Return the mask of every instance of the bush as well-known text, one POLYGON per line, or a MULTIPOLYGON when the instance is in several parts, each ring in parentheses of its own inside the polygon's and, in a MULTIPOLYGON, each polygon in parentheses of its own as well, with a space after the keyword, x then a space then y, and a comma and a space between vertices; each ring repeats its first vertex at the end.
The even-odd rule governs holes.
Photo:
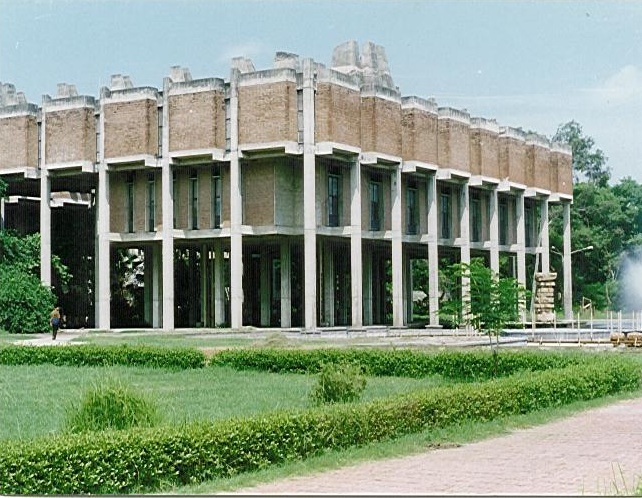
POLYGON ((37 277, 8 265, 0 265, 0 328, 9 333, 41 333, 49 330, 49 315, 55 304, 56 300, 51 290, 47 287, 43 286, 37 277))
POLYGON ((319 375, 318 382, 310 394, 311 400, 316 404, 347 402, 357 401, 360 397, 364 390, 366 385, 366 379, 357 365, 342 365, 328 364, 323 366, 319 375))
POLYGON ((377 441, 430 428, 438 428, 468 420, 486 420, 599 397, 641 387, 639 364, 611 355, 606 358, 594 358, 581 364, 540 372, 524 372, 514 376, 481 383, 462 384, 391 397, 361 404, 337 404, 288 413, 278 412, 247 419, 236 419, 214 423, 200 423, 143 429, 58 436, 23 442, 0 442, 0 494, 118 494, 151 491, 162 485, 195 483, 265 467, 271 464, 308 457, 329 449, 339 449, 377 441))
POLYGON ((142 345, 136 346, 126 345, 112 346, 78 345, 67 347, 45 346, 41 347, 12 345, 0 347, 0 364, 9 365, 24 365, 47 364, 71 366, 99 366, 122 365, 174 369, 180 370, 184 369, 201 368, 205 366, 206 360, 204 353, 198 349, 183 347, 163 347, 142 345))
POLYGON ((93 387, 85 393, 79 405, 72 405, 67 409, 66 431, 73 433, 114 429, 119 430, 137 427, 152 427, 158 424, 160 420, 159 412, 155 401, 132 390, 132 388, 115 379, 93 387))

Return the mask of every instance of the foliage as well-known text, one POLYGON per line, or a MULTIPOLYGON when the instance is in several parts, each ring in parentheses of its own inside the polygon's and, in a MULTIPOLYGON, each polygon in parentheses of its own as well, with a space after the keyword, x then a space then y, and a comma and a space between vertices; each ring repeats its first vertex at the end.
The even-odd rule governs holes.
POLYGON ((0 364, 8 365, 41 364, 47 364, 77 366, 98 366, 117 365, 144 366, 158 368, 179 369, 201 368, 205 366, 205 356, 203 352, 194 348, 180 347, 171 348, 167 347, 118 345, 114 346, 79 345, 73 347, 65 348, 51 346, 37 347, 13 345, 0 347, 0 364))
POLYGON ((523 286, 519 285, 513 277, 500 277, 484 264, 481 258, 473 258, 470 263, 454 263, 444 270, 445 277, 450 286, 448 296, 440 305, 439 315, 445 317, 460 325, 470 325, 476 330, 482 331, 490 337, 498 335, 507 323, 518 320, 519 305, 524 305, 526 292, 523 286))
POLYGON ((553 141, 567 144, 571 146, 573 157, 573 170, 575 183, 580 182, 584 177, 589 183, 603 187, 607 185, 611 175, 610 168, 606 165, 607 159, 604 153, 601 149, 595 149, 595 144, 594 139, 583 134, 582 126, 574 120, 559 126, 556 132, 552 138, 553 141))
POLYGON ((586 358, 581 364, 536 373, 526 372, 510 377, 482 383, 461 384, 392 397, 368 403, 330 405, 302 411, 278 412, 247 419, 234 419, 216 423, 200 423, 152 428, 58 436, 23 442, 5 442, 0 449, 0 494, 120 494, 155 490, 161 485, 194 483, 256 469, 281 462, 309 457, 328 449, 340 449, 395 437, 429 428, 438 428, 468 420, 485 421, 508 415, 525 413, 550 406, 557 406, 639 388, 640 384, 639 366, 625 357, 607 356, 586 358))
POLYGON ((363 374, 359 366, 352 364, 339 365, 331 363, 322 366, 319 374, 317 383, 310 394, 310 398, 315 404, 350 402, 358 401, 366 386, 366 378, 363 374))
POLYGON ((489 379, 495 375, 508 376, 520 371, 539 371, 554 368, 561 368, 582 363, 586 357, 581 354, 569 354, 546 353, 530 350, 508 350, 496 358, 487 351, 476 350, 474 351, 448 350, 437 352, 425 352, 409 349, 352 349, 336 348, 304 350, 280 349, 235 349, 218 351, 210 360, 210 365, 230 366, 239 370, 255 370, 271 372, 308 373, 319 373, 324 365, 357 365, 370 376, 383 376, 421 378, 437 375, 458 381, 476 381, 489 379))
POLYGON ((73 433, 108 430, 120 430, 138 427, 154 427, 159 423, 161 418, 155 401, 136 392, 131 388, 117 379, 109 379, 104 383, 94 386, 85 393, 79 404, 72 404, 67 410, 66 431, 73 433))
POLYGON ((20 268, 7 265, 0 265, 0 272, 2 276, 0 286, 0 328, 10 333, 39 333, 49 330, 49 311, 54 307, 55 297, 49 288, 41 285, 39 278, 29 273, 24 273, 20 268))

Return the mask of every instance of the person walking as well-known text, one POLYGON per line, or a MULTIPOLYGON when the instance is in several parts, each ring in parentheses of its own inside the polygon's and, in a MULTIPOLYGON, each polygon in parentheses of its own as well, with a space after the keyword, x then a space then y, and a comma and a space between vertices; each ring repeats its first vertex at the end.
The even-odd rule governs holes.
POLYGON ((61 316, 59 307, 55 307, 50 315, 50 324, 52 328, 52 339, 55 340, 57 335, 58 330, 60 326, 61 320, 61 316))

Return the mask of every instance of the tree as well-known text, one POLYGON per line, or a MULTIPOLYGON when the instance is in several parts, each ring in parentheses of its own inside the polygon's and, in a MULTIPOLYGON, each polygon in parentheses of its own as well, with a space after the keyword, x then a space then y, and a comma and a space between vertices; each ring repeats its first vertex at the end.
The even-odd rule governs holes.
POLYGON ((589 182, 601 186, 606 186, 610 180, 611 172, 610 167, 607 166, 607 158, 601 149, 594 149, 595 143, 592 137, 584 135, 580 124, 573 120, 559 126, 556 132, 552 138, 553 141, 567 144, 571 147, 573 156, 573 171, 575 183, 580 182, 584 178, 589 182))
POLYGON ((497 339, 507 323, 518 321, 520 305, 524 305, 526 297, 526 289, 511 277, 501 277, 486 266, 481 258, 473 258, 469 264, 463 263, 454 263, 444 270, 445 284, 448 290, 445 299, 440 305, 439 314, 457 324, 469 326, 488 335, 491 346, 493 335, 497 339))

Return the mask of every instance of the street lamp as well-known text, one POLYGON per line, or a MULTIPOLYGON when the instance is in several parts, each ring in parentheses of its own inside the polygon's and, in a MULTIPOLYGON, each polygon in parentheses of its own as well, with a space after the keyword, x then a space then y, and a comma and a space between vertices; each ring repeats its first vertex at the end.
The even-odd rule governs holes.
MULTIPOLYGON (((576 253, 588 251, 595 249, 593 245, 590 245, 583 248, 574 250, 569 253, 569 255, 572 255, 576 253)), ((563 257, 565 255, 555 248, 555 246, 551 246, 550 248, 550 252, 551 252, 558 255, 563 257)))

